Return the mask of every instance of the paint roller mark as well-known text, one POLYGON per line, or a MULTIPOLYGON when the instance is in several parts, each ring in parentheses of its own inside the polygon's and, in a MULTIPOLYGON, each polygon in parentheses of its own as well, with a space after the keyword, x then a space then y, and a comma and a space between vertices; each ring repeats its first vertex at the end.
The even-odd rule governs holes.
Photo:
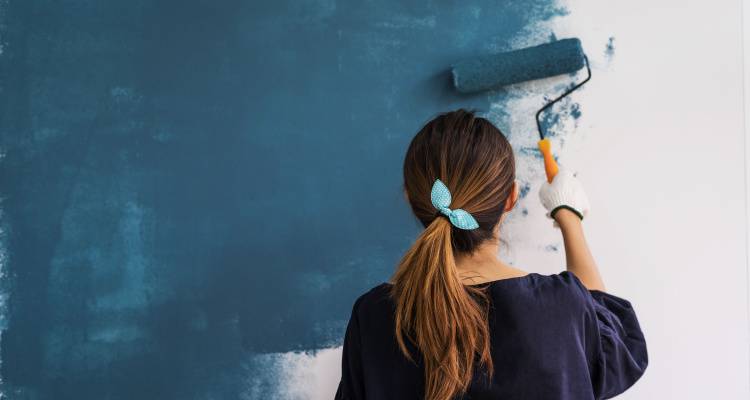
POLYGON ((608 40, 607 44, 606 44, 604 53, 607 60, 611 60, 614 56, 615 52, 615 37, 610 37, 608 40))
POLYGON ((544 136, 547 137, 555 136, 558 132, 560 121, 560 113, 552 111, 548 111, 543 114, 541 121, 541 125, 544 136))
POLYGON ((333 17, 337 9, 336 0, 305 0, 303 1, 293 2, 294 6, 289 8, 286 12, 292 16, 298 18, 302 21, 310 23, 316 23, 333 17))
MULTIPOLYGON (((9 227, 2 203, 9 192, 5 186, 2 195, 0 198, 0 340, 7 329, 9 320, 8 303, 12 283, 8 271, 8 254, 7 247, 8 239, 7 234, 9 227)), ((2 56, 6 47, 6 43, 7 21, 5 11, 8 5, 8 0, 0 0, 0 56, 2 56)), ((4 377, 0 374, 0 399, 6 399, 7 395, 5 391, 6 385, 4 377)), ((0 162, 4 163, 6 152, 4 148, 0 151, 0 162)), ((0 370, 4 370, 2 363, 2 358, 0 358, 0 370)), ((0 347, 3 347, 1 340, 0 347)))
POLYGON ((535 147, 520 147, 518 151, 520 155, 527 156, 531 156, 535 158, 542 159, 543 159, 543 157, 540 151, 535 147))
MULTIPOLYGON (((7 328, 8 322, 8 300, 10 295, 11 283, 7 271, 7 247, 6 249, 7 238, 6 231, 7 233, 6 219, 2 208, 0 208, 0 337, 7 328)), ((6 399, 3 389, 3 376, 0 374, 0 399, 6 399)), ((0 161, 4 158, 5 154, 3 151, 0 155, 0 161)), ((0 358, 0 369, 2 366, 2 361, 0 358)))
POLYGON ((573 128, 577 127, 577 123, 582 114, 580 104, 573 102, 570 98, 566 98, 560 101, 560 105, 553 106, 553 108, 558 108, 558 110, 549 110, 544 113, 541 120, 542 129, 545 137, 554 137, 566 131, 568 127, 568 122, 573 121, 573 128))
POLYGON ((472 7, 470 7, 469 10, 470 13, 473 18, 478 20, 481 14, 481 8, 476 6, 472 7))
POLYGON ((530 190, 530 186, 529 183, 524 183, 520 188, 520 195, 519 193, 520 198, 525 198, 527 194, 528 194, 530 190))
POLYGON ((393 29, 416 28, 428 29, 436 27, 436 16, 427 16, 422 18, 403 15, 398 15, 391 20, 376 23, 375 26, 385 28, 393 29))
POLYGON ((366 55, 365 59, 373 65, 387 65, 394 62, 393 56, 399 49, 404 47, 408 43, 404 40, 379 37, 371 34, 370 37, 367 41, 366 50, 366 55))
POLYGON ((110 89, 110 94, 113 99, 118 103, 127 102, 131 102, 139 100, 137 96, 132 88, 122 87, 114 87, 110 89))
POLYGON ((579 119, 581 117, 582 113, 580 109, 580 104, 578 103, 574 103, 571 107, 570 114, 575 120, 579 119))
POLYGON ((569 15, 571 11, 564 6, 557 4, 555 4, 556 2, 546 4, 540 4, 533 6, 533 7, 531 12, 535 19, 541 21, 547 21, 555 17, 559 17, 569 15))
MULTIPOLYGON (((9 0, 0 0, 0 34, 0 51, 0 55, 2 55, 6 46, 7 41, 6 37, 7 27, 7 19, 5 11, 8 5, 9 0)), ((0 396, 2 396, 2 392, 0 392, 0 396)), ((0 379, 0 385, 2 382, 0 379)))

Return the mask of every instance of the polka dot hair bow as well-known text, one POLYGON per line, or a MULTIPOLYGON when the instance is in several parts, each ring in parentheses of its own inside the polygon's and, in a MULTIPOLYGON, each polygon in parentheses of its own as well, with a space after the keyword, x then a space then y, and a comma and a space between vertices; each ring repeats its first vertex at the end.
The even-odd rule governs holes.
POLYGON ((441 180, 437 179, 434 183, 431 192, 431 201, 434 207, 447 217, 453 225, 461 229, 470 230, 478 228, 479 226, 477 222, 471 214, 462 209, 457 209, 453 210, 449 208, 452 198, 448 188, 441 180))

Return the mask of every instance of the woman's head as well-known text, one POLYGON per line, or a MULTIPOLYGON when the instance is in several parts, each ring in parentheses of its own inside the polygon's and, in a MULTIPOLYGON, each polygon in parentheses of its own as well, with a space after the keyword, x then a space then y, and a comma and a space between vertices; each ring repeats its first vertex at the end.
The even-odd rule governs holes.
POLYGON ((482 287, 464 285, 459 276, 455 259, 460 252, 472 252, 486 240, 495 239, 503 214, 514 206, 517 195, 514 158, 511 146, 503 135, 492 123, 465 110, 460 109, 439 115, 427 123, 413 139, 406 153, 404 164, 404 188, 412 210, 426 228, 401 260, 391 280, 393 284, 391 294, 396 303, 395 334, 399 346, 406 357, 413 360, 405 343, 407 338, 418 347, 425 373, 425 398, 429 400, 449 400, 466 390, 471 382, 476 360, 488 376, 493 374, 487 319, 489 300, 482 287), (436 178, 444 182, 451 194, 451 209, 462 209, 470 213, 478 223, 479 228, 468 230, 457 228, 432 205, 430 194, 436 178))
POLYGON ((431 188, 436 179, 444 181, 452 196, 451 209, 460 208, 470 213, 479 224, 479 229, 465 230, 452 227, 453 248, 458 252, 471 252, 484 241, 493 238, 502 216, 515 204, 517 193, 515 186, 515 164, 512 148, 502 133, 489 121, 463 109, 441 114, 427 123, 412 140, 405 157, 403 169, 404 189, 412 210, 425 228, 436 218, 444 218, 433 206, 430 199, 431 188))

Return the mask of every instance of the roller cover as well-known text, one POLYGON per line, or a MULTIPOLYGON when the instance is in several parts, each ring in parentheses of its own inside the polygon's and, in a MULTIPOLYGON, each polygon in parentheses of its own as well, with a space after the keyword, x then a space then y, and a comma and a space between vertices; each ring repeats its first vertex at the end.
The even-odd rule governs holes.
POLYGON ((569 38, 532 47, 465 60, 455 64, 451 68, 455 87, 459 92, 468 93, 477 92, 521 82, 549 77, 574 72, 578 70, 584 66, 584 55, 579 38, 569 38))

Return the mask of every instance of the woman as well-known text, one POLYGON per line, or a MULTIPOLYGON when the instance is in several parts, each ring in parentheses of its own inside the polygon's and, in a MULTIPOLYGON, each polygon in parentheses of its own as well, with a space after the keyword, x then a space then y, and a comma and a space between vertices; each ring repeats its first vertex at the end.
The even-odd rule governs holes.
POLYGON ((441 114, 421 129, 410 144, 404 162, 404 187, 412 210, 425 228, 401 261, 390 282, 378 285, 356 299, 344 338, 342 376, 335 398, 359 400, 544 399, 582 400, 610 398, 626 390, 638 380, 647 366, 646 344, 633 308, 627 300, 608 294, 584 238, 581 222, 588 212, 588 200, 575 176, 562 169, 550 184, 544 183, 539 194, 552 224, 562 232, 568 270, 552 275, 531 274, 498 260, 501 223, 518 199, 513 150, 503 134, 489 121, 464 110, 441 114))

